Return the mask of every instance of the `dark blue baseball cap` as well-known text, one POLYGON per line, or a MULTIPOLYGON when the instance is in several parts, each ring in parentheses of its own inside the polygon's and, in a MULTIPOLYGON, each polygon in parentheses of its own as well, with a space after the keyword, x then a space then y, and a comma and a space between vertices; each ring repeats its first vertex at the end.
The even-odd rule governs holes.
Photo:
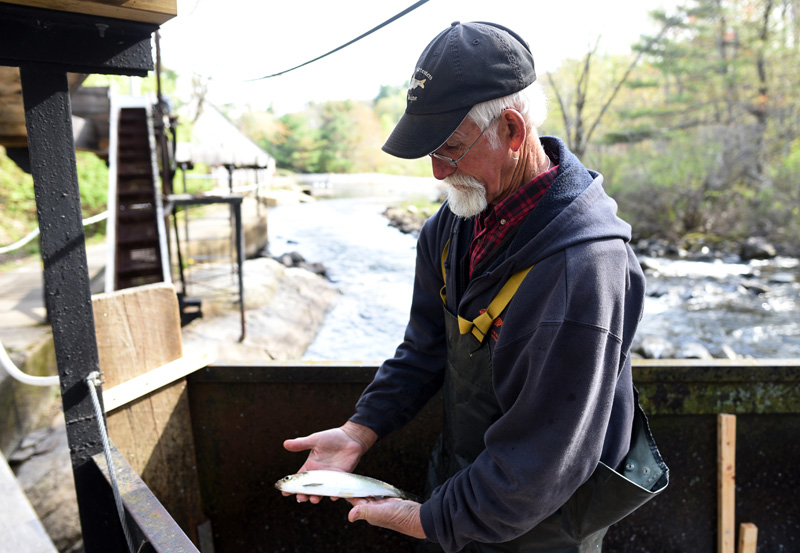
POLYGON ((411 79, 407 96, 407 107, 404 114, 382 148, 386 152, 397 157, 411 159, 422 157, 440 148, 463 121, 473 106, 485 101, 506 96, 525 88, 535 81, 534 61, 528 44, 518 35, 504 26, 486 22, 459 23, 454 22, 428 45, 420 57, 411 79))

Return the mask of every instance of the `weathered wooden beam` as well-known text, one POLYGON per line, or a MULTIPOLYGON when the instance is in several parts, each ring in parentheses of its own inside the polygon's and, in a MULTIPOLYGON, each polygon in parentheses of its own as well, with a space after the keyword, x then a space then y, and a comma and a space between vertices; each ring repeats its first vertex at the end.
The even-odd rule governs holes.
POLYGON ((8 3, 47 9, 90 15, 94 15, 141 22, 162 24, 177 15, 177 0, 121 0, 113 2, 92 0, 3 0, 8 3))
POLYGON ((132 378, 113 387, 106 389, 103 393, 103 402, 107 413, 124 406, 151 393, 155 392, 192 373, 209 365, 213 360, 207 352, 203 352, 187 355, 132 378))
POLYGON ((32 63, 46 65, 71 73, 95 73, 146 76, 153 67, 151 39, 158 27, 154 24, 49 10, 0 2, 0 61, 0 65, 17 67, 32 63))
POLYGON ((22 139, 22 146, 27 146, 27 139, 26 137, 27 133, 25 123, 8 123, 0 122, 0 138, 8 137, 15 139, 22 139))
POLYGON ((23 104, 21 98, 20 98, 18 102, 0 104, 0 125, 21 125, 24 129, 25 121, 25 116, 23 104))
POLYGON ((201 503, 188 396, 184 377, 176 374, 202 368, 193 363, 184 362, 178 301, 172 284, 160 283, 95 295, 92 300, 100 364, 105 385, 111 393, 120 392, 130 401, 107 411, 108 434, 115 445, 179 524, 194 541, 198 540, 197 527, 205 521, 201 503))

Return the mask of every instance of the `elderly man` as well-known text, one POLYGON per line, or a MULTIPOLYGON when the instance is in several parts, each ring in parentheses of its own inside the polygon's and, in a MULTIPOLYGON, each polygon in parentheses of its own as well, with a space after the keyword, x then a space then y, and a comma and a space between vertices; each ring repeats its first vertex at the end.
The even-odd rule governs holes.
MULTIPOLYGON (((401 158, 431 157, 434 176, 448 186, 448 200, 423 228, 419 238, 413 299, 406 334, 394 357, 383 364, 357 404, 355 414, 343 426, 285 442, 288 451, 311 451, 301 470, 328 469, 351 471, 375 441, 407 423, 433 395, 443 388, 444 420, 442 436, 432 455, 428 495, 424 503, 400 500, 352 500, 351 521, 362 520, 438 544, 443 551, 599 551, 607 529, 667 486, 668 471, 654 443, 633 387, 629 351, 643 309, 644 278, 629 245, 630 226, 616 216, 616 204, 604 193, 601 175, 585 168, 560 140, 536 134, 545 114, 545 100, 535 80, 533 59, 527 43, 511 30, 493 23, 455 23, 436 37, 422 53, 410 83, 406 111, 382 149, 401 158)), ((321 498, 299 495, 297 500, 318 502, 321 498)))

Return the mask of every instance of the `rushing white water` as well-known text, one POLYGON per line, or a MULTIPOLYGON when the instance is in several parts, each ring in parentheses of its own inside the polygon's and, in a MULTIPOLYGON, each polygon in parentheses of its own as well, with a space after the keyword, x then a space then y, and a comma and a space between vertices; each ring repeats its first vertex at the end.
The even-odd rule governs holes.
POLYGON ((304 359, 333 360, 380 361, 392 355, 403 337, 411 299, 416 247, 416 238, 393 229, 382 214, 387 205, 387 198, 328 199, 311 203, 276 207, 270 210, 268 220, 270 254, 275 255, 297 250, 307 261, 324 263, 328 276, 341 292, 336 304, 326 316, 322 329, 305 354, 304 359))
MULTIPOLYGON (((379 361, 392 355, 403 336, 412 294, 416 239, 391 227, 382 213, 391 200, 387 198, 347 198, 271 208, 268 219, 270 252, 273 256, 297 250, 307 261, 324 263, 330 278, 343 293, 327 316, 319 335, 306 352, 304 359, 328 360, 379 361)), ((658 259, 648 261, 648 294, 639 336, 660 336, 678 347, 693 342, 703 345, 713 354, 718 354, 722 345, 732 348, 738 355, 762 358, 800 358, 800 284, 797 277, 797 259, 729 263, 658 259)))

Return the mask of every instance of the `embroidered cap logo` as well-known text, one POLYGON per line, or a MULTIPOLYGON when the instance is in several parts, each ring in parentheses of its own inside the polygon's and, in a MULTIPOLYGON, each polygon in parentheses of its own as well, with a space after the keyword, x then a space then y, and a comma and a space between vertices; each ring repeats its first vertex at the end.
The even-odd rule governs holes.
POLYGON ((418 66, 410 80, 407 97, 408 102, 413 102, 417 100, 417 97, 411 93, 418 88, 425 89, 425 84, 433 80, 433 76, 427 71, 418 66))

